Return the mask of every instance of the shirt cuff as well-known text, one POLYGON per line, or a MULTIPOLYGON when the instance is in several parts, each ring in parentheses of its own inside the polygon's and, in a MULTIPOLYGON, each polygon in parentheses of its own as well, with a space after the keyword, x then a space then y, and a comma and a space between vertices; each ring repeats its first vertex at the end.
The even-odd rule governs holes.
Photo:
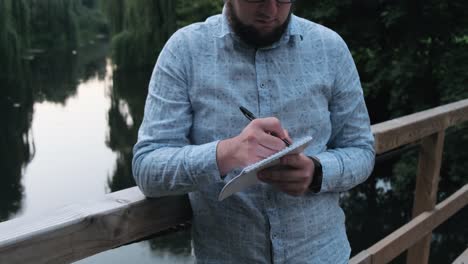
POLYGON ((323 152, 314 156, 319 160, 322 165, 322 181, 321 192, 325 192, 332 191, 336 185, 337 180, 342 173, 342 169, 339 164, 341 164, 333 153, 329 152, 323 152))
POLYGON ((209 184, 215 182, 222 181, 219 171, 217 163, 216 154, 217 145, 219 141, 212 142, 197 146, 191 149, 187 154, 187 159, 191 166, 190 172, 195 180, 197 184, 209 184))

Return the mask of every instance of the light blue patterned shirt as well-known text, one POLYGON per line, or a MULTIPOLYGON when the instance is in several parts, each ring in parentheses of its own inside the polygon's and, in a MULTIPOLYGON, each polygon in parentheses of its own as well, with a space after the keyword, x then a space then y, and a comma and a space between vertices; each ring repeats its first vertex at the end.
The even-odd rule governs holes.
POLYGON ((193 210, 193 242, 197 263, 348 263, 350 249, 345 230, 345 216, 339 205, 339 193, 348 190, 365 180, 372 170, 374 161, 373 137, 358 75, 351 55, 344 41, 332 30, 293 15, 287 30, 281 39, 270 47, 256 50, 243 44, 231 30, 224 13, 179 30, 171 37, 160 54, 150 82, 144 117, 134 149, 133 171, 136 182, 146 196, 151 197, 188 193, 193 210), (262 183, 234 195, 221 202, 216 199, 224 184, 240 171, 233 171, 223 178, 219 173, 216 158, 216 148, 219 140, 238 135, 249 122, 238 109, 243 105, 259 117, 277 116, 294 140, 309 135, 315 139, 305 151, 305 155, 318 157, 323 167, 323 180, 321 192, 317 194, 309 193, 300 197, 293 197, 262 183))

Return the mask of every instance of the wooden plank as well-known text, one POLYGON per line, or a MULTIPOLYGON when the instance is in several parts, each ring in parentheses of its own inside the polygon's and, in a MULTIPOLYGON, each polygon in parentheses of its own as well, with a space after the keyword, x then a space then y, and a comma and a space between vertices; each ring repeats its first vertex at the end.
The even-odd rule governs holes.
POLYGON ((468 248, 452 263, 453 264, 468 264, 468 248))
POLYGON ((372 126, 372 131, 375 138, 375 145, 376 153, 380 154, 409 143, 417 141, 427 136, 446 129, 447 128, 461 123, 468 120, 468 99, 460 101, 435 108, 409 115, 380 123, 372 126))
POLYGON ((69 263, 118 246, 150 235, 187 221, 191 219, 191 209, 187 196, 180 196, 164 197, 156 199, 146 199, 137 187, 109 194, 102 201, 71 205, 63 208, 54 214, 43 218, 22 218, 0 223, 0 263, 69 263))
POLYGON ((349 264, 371 264, 372 259, 372 255, 370 254, 365 250, 364 250, 352 258, 350 259, 349 264))
POLYGON ((378 264, 388 263, 393 259, 398 256, 412 245, 425 236, 435 228, 449 218, 468 204, 468 183, 462 187, 462 188, 439 204, 435 207, 433 211, 423 213, 395 231, 366 250, 371 256, 372 261, 369 263, 378 264))
MULTIPOLYGON (((438 133, 427 137, 422 140, 421 147, 419 155, 418 170, 417 174, 415 195, 414 199, 412 216, 414 218, 424 211, 429 211, 433 209, 436 203, 438 186, 443 149, 445 134, 444 130, 438 133)), ((432 235, 431 232, 408 250, 407 263, 422 264, 428 263, 430 250, 430 246, 432 235)))

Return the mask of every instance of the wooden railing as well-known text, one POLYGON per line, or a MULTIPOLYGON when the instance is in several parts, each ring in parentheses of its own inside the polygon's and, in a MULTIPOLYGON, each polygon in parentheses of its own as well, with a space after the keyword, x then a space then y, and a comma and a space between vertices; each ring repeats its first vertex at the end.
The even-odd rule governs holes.
MULTIPOLYGON (((68 263, 138 240, 175 226, 187 223, 191 218, 191 208, 186 196, 176 196, 153 199, 146 199, 138 189, 135 187, 106 195, 103 200, 71 205, 42 218, 18 218, 0 224, 0 263, 68 263)), ((371 126, 376 140, 376 152, 380 154, 414 142, 421 144, 413 213, 413 220, 392 233, 368 249, 361 252, 349 261, 354 264, 373 263, 387 263, 409 248, 407 263, 427 263, 432 230, 468 204, 468 184, 462 187, 454 194, 439 204, 435 205, 445 129, 468 120, 468 99, 371 126)), ((466 263, 468 256, 468 249, 453 263, 466 263)))
POLYGON ((413 220, 392 233, 368 249, 360 253, 349 261, 353 264, 378 263, 387 263, 408 249, 407 263, 416 264, 428 263, 432 230, 468 204, 468 184, 464 186, 454 194, 436 206, 437 191, 446 129, 468 120, 468 99, 467 99, 385 122, 373 126, 372 129, 375 139, 376 154, 381 154, 407 144, 420 141, 420 149, 415 194, 412 213, 413 220))

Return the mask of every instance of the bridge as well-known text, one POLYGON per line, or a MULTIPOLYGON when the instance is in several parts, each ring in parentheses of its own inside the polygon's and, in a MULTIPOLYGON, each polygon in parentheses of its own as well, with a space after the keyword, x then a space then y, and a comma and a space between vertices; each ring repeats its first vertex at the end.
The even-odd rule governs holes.
MULTIPOLYGON (((135 187, 105 195, 102 200, 68 205, 40 219, 20 218, 0 223, 0 263, 69 263, 120 246, 142 240, 157 233, 183 226, 190 222, 192 213, 187 196, 173 196, 151 199, 145 198, 136 186, 135 187)), ((359 253, 349 261, 353 264, 373 264, 388 263, 407 250, 407 263, 416 264, 428 263, 432 230, 468 205, 468 184, 463 185, 453 194, 436 205, 439 177, 446 129, 464 122, 468 120, 468 99, 460 101, 373 125, 372 130, 375 137, 376 154, 384 154, 410 144, 419 144, 419 157, 412 215, 413 219, 369 248, 359 253)), ((460 264, 468 262, 468 248, 452 263, 460 264)))

